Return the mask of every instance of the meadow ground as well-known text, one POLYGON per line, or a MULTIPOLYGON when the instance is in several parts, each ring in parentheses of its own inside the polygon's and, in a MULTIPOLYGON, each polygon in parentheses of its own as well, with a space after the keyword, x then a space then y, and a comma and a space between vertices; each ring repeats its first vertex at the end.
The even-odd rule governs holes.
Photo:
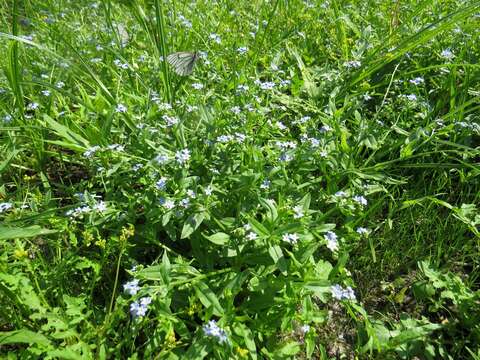
POLYGON ((184 1, 178 0, 1 0, 0 5, 0 358, 14 359, 480 359, 480 293, 479 289, 480 201, 480 5, 479 1, 319 0, 184 1))

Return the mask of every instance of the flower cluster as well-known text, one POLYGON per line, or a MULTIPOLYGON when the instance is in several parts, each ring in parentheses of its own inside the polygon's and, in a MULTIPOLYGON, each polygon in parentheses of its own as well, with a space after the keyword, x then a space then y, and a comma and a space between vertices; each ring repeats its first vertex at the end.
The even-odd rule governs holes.
POLYGON ((190 157, 190 152, 188 149, 184 149, 176 152, 175 157, 176 161, 181 165, 182 165, 189 161, 190 157))
POLYGON ((69 210, 64 214, 72 218, 80 217, 84 214, 87 214, 93 212, 98 212, 102 213, 106 211, 107 210, 107 206, 105 202, 103 201, 99 201, 101 202, 97 202, 92 205, 85 205, 69 210))
POLYGON ((238 132, 237 132, 233 135, 221 135, 216 138, 216 142, 219 143, 231 143, 229 142, 243 143, 246 138, 246 135, 238 132))
POLYGON ((298 243, 299 237, 296 233, 291 234, 287 233, 282 236, 282 240, 289 243, 294 244, 298 243))
POLYGON ((228 341, 228 337, 226 331, 219 327, 216 322, 215 320, 210 320, 208 323, 203 326, 203 330, 206 336, 216 338, 219 343, 223 343, 228 341))
POLYGON ((353 61, 348 61, 343 64, 346 68, 351 69, 356 69, 361 67, 361 62, 356 60, 351 60, 353 61))
POLYGON ((369 234, 369 230, 366 228, 362 227, 358 227, 356 230, 357 233, 361 235, 367 235, 369 234))
POLYGON ((118 104, 117 105, 115 109, 116 112, 121 113, 126 113, 128 109, 127 108, 126 106, 120 103, 118 104))
POLYGON ((367 199, 363 196, 357 195, 352 197, 353 201, 354 201, 361 205, 362 206, 366 206, 368 203, 367 199))
POLYGON ((165 122, 167 127, 171 127, 178 124, 179 123, 179 119, 176 117, 167 115, 163 115, 162 118, 165 122))
POLYGON ((338 284, 331 286, 331 292, 334 299, 339 300, 355 300, 356 298, 355 294, 353 290, 350 286, 344 288, 338 284))
POLYGON ((294 207, 293 206, 294 215, 294 219, 298 219, 303 217, 304 215, 304 211, 302 206, 298 205, 294 207))
POLYGON ((145 316, 145 315, 148 310, 148 305, 152 302, 152 298, 150 297, 144 297, 142 298, 141 298, 137 301, 132 302, 130 305, 130 312, 134 318, 137 318, 145 316))
POLYGON ((338 250, 339 246, 337 238, 337 235, 332 231, 327 231, 324 237, 326 237, 325 238, 327 242, 327 248, 328 248, 333 252, 338 250))
POLYGON ((126 283, 123 285, 124 289, 124 291, 130 295, 134 295, 142 288, 137 284, 139 284, 139 280, 135 279, 131 281, 126 283))

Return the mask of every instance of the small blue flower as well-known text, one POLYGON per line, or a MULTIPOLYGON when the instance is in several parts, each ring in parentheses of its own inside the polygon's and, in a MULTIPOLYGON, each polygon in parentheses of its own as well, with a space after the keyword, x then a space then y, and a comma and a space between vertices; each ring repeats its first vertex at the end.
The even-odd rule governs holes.
POLYGON ((211 39, 218 44, 222 43, 221 42, 221 39, 219 35, 215 33, 212 33, 209 35, 210 39, 211 39))
POLYGON ((136 301, 130 304, 130 311, 133 317, 136 318, 145 316, 145 315, 148 310, 148 306, 151 302, 152 301, 151 297, 144 297, 140 299, 138 300, 140 301, 136 301))
POLYGON ((453 52, 449 49, 445 49, 441 52, 440 56, 448 60, 450 60, 454 58, 455 56, 453 52))
POLYGON ((131 281, 126 283, 123 285, 124 289, 124 291, 128 293, 130 295, 134 295, 142 288, 137 284, 139 284, 139 280, 135 279, 131 281))
POLYGON ((361 235, 368 234, 369 232, 369 230, 363 227, 358 227, 356 230, 357 233, 361 235))
POLYGON ((156 183, 156 185, 157 189, 162 190, 164 190, 166 188, 167 178, 163 177, 159 179, 156 183))
POLYGON ((271 182, 270 180, 266 179, 265 179, 260 186, 261 189, 265 190, 270 188, 271 182))
POLYGON ((351 68, 356 69, 361 67, 361 62, 356 60, 351 60, 353 61, 348 61, 343 64, 345 67, 351 69, 351 68))
POLYGON ((160 154, 156 156, 154 160, 160 165, 164 165, 164 164, 168 163, 169 159, 169 158, 167 154, 160 154))
POLYGON ((175 202, 173 200, 162 197, 161 199, 160 197, 160 205, 161 205, 168 210, 170 210, 174 208, 175 206, 175 202))
POLYGON ((127 108, 126 106, 122 104, 118 104, 116 107, 115 111, 119 113, 125 113, 127 112, 127 108))
POLYGON ((327 231, 324 236, 327 241, 327 247, 333 252, 337 250, 338 250, 338 244, 337 235, 332 231, 327 231))
POLYGON ((177 163, 179 163, 181 165, 185 164, 190 158, 190 152, 188 149, 184 149, 176 152, 175 156, 177 163))
POLYGON ((303 207, 299 205, 293 207, 294 214, 294 218, 297 219, 302 218, 304 215, 303 207))
POLYGON ((246 47, 239 47, 237 50, 237 52, 241 55, 243 55, 247 53, 248 52, 248 48, 246 47))
POLYGON ((424 79, 421 77, 416 77, 416 78, 409 80, 409 82, 415 85, 419 85, 423 83, 424 83, 424 79))
POLYGON ((339 300, 355 300, 356 298, 355 294, 352 288, 349 286, 343 289, 340 285, 336 284, 331 287, 331 292, 334 299, 339 300))
POLYGON ((35 102, 31 102, 33 103, 29 103, 27 106, 27 110, 35 110, 39 108, 39 104, 35 102))
POLYGON ((300 328, 303 333, 305 334, 310 330, 310 326, 307 324, 304 325, 300 328))
POLYGON ((368 203, 366 198, 362 196, 356 195, 355 197, 354 195, 352 199, 356 202, 363 206, 366 206, 368 203))
POLYGON ((93 146, 89 148, 83 153, 83 155, 84 157, 91 158, 95 153, 101 149, 100 146, 93 146))
POLYGON ((217 339, 219 343, 223 343, 228 341, 228 337, 226 331, 221 328, 218 326, 215 320, 210 320, 207 324, 203 326, 203 330, 206 336, 212 337, 217 339))
POLYGON ((283 235, 282 238, 283 241, 288 242, 292 244, 296 244, 298 242, 299 238, 299 236, 295 233, 291 234, 287 233, 283 235))

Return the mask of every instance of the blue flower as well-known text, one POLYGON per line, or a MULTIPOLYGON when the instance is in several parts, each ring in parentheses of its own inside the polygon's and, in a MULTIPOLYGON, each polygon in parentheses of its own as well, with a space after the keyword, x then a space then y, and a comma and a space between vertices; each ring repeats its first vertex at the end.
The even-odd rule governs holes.
POLYGON ((355 300, 356 298, 355 294, 352 288, 349 286, 343 289, 340 285, 336 284, 331 287, 331 291, 333 298, 334 298, 338 300, 355 300))
POLYGON ((182 165, 187 162, 190 158, 190 152, 188 149, 184 149, 176 152, 175 157, 177 162, 181 165, 182 165))
POLYGON ((130 312, 132 316, 136 318, 145 316, 146 313, 148 309, 148 305, 150 304, 152 300, 151 297, 144 297, 140 299, 138 300, 140 301, 136 301, 130 304, 130 312))
POLYGON ((362 196, 356 195, 355 197, 354 195, 352 199, 356 202, 363 206, 366 206, 367 204, 368 203, 366 198, 362 196))
POLYGON ((127 108, 126 106, 122 104, 118 104, 116 107, 115 111, 119 113, 125 113, 127 112, 127 108))
POLYGON ((167 179, 164 177, 160 178, 156 183, 156 185, 157 189, 162 190, 164 190, 166 187, 167 179))
POLYGON ((228 337, 226 331, 221 328, 218 326, 215 320, 210 320, 207 324, 203 326, 203 330, 206 336, 217 338, 217 339, 219 343, 223 343, 228 341, 228 337))
POLYGON ((126 283, 123 285, 124 289, 124 291, 128 293, 130 295, 134 295, 142 288, 137 284, 139 284, 139 280, 135 279, 131 281, 126 283))
POLYGON ((337 236, 334 232, 330 231, 327 231, 324 237, 327 241, 327 246, 332 252, 338 250, 338 243, 337 236))

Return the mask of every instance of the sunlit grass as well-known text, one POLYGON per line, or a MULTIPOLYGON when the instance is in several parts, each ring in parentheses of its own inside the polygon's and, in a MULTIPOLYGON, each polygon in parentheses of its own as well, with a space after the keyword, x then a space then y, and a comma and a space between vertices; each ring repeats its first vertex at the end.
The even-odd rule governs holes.
POLYGON ((420 358, 480 358, 478 297, 479 185, 479 5, 472 1, 427 2, 257 1, 45 1, 3 1, 0 7, 0 66, 0 221, 0 354, 8 358, 155 359, 420 358), (191 77, 178 76, 164 59, 175 51, 199 51, 200 58, 191 77))

